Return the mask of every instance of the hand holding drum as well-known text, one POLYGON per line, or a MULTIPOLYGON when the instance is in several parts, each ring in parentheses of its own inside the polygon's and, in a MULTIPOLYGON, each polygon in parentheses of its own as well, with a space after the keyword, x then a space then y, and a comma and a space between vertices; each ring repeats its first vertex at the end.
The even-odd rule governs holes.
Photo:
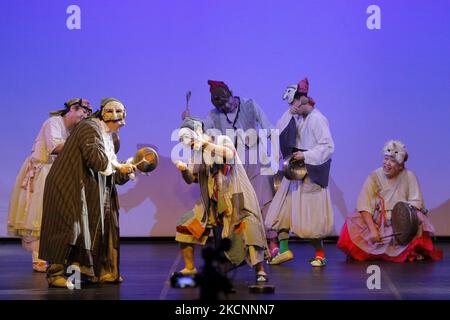
POLYGON ((409 203, 400 201, 396 203, 392 211, 392 224, 393 234, 386 236, 382 237, 382 239, 392 237, 394 237, 395 241, 400 245, 408 245, 415 237, 417 235, 419 223, 418 215, 417 213, 418 209, 413 206, 409 203))

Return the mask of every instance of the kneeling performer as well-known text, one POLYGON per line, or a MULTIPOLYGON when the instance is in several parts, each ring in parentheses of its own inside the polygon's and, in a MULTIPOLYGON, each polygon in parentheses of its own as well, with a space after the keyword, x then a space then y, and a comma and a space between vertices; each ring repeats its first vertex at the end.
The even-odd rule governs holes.
POLYGON ((361 261, 368 260, 384 260, 396 262, 419 260, 426 258, 437 260, 442 259, 442 253, 434 248, 431 238, 435 230, 427 216, 422 194, 416 177, 412 171, 405 169, 405 163, 408 158, 405 146, 399 141, 388 141, 383 149, 384 155, 383 166, 372 172, 367 178, 359 195, 356 211, 348 216, 340 235, 338 246, 350 258, 361 261))

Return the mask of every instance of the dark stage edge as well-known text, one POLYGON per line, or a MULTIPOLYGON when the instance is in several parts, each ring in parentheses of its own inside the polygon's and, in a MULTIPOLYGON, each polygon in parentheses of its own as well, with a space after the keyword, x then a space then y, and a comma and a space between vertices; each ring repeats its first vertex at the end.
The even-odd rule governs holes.
MULTIPOLYGON (((309 243, 295 242, 289 246, 294 253, 295 259, 280 266, 267 266, 270 282, 276 289, 274 294, 254 294, 248 292, 247 286, 254 282, 254 272, 247 266, 243 266, 231 273, 236 293, 229 295, 227 299, 236 300, 404 300, 419 299, 446 300, 450 299, 450 263, 447 257, 450 255, 450 243, 437 243, 437 247, 444 251, 444 260, 436 262, 426 261, 410 263, 364 262, 348 262, 343 254, 336 247, 335 243, 326 243, 325 248, 329 265, 322 269, 312 268, 309 263, 313 250, 309 243), (381 289, 368 290, 366 282, 369 276, 366 269, 371 265, 379 265, 381 272, 381 289)), ((182 263, 177 244, 172 242, 146 243, 124 242, 121 246, 121 273, 125 281, 119 285, 97 285, 76 290, 47 288, 45 274, 33 272, 31 268, 31 256, 16 243, 1 242, 0 247, 0 300, 162 300, 193 300, 199 297, 198 289, 174 289, 169 286, 169 277, 172 272, 182 268, 182 263)), ((198 267, 202 264, 199 249, 196 253, 198 267)))

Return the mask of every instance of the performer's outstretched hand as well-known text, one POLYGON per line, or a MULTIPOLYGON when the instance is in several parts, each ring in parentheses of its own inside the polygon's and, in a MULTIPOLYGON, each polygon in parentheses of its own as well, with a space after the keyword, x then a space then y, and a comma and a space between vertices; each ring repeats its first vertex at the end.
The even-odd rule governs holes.
POLYGON ((175 164, 178 170, 180 170, 182 172, 187 170, 187 164, 181 161, 177 161, 175 164))
POLYGON ((125 164, 120 164, 117 169, 123 174, 130 174, 135 172, 136 170, 136 166, 132 164, 127 163, 125 164))

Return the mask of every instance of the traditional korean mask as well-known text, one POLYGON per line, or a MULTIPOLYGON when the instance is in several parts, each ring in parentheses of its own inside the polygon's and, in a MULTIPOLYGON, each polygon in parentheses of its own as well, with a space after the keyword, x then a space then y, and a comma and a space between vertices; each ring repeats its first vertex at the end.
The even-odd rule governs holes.
POLYGON ((118 122, 121 126, 125 126, 126 110, 122 103, 121 103, 117 101, 110 101, 102 108, 101 115, 103 121, 108 122, 112 121, 114 122, 118 122))
POLYGON ((392 157, 397 163, 402 164, 408 159, 408 156, 405 145, 401 142, 397 140, 389 140, 385 145, 383 151, 384 156, 388 157, 392 157))
POLYGON ((296 92, 298 87, 297 84, 292 84, 294 85, 289 85, 286 89, 283 95, 283 100, 287 100, 288 104, 290 104, 293 102, 294 98, 296 92))
POLYGON ((179 131, 178 135, 179 137, 179 141, 186 145, 190 147, 194 150, 197 151, 201 150, 204 141, 203 136, 203 132, 202 134, 201 130, 194 131, 188 128, 181 128, 179 131))
POLYGON ((223 111, 226 112, 231 108, 228 104, 232 95, 230 91, 225 88, 221 87, 216 87, 218 88, 213 88, 211 91, 211 101, 214 106, 218 109, 223 111))

